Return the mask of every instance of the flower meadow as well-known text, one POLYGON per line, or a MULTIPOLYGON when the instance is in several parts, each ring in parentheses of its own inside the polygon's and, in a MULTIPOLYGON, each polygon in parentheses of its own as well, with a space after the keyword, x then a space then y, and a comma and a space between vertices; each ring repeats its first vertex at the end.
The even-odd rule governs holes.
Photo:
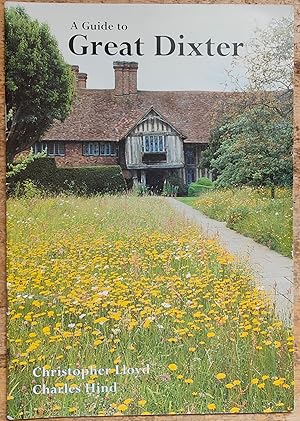
POLYGON ((269 412, 290 411, 293 407, 293 338, 290 328, 277 319, 265 293, 255 284, 246 265, 237 261, 212 238, 205 238, 198 228, 174 213, 163 198, 120 196, 83 198, 67 197, 8 200, 8 291, 9 309, 8 324, 9 356, 9 374, 8 415, 14 418, 102 415, 269 412))
POLYGON ((288 257, 292 257, 292 243, 293 239, 292 230, 292 192, 290 188, 276 188, 275 193, 275 199, 271 198, 270 192, 270 188, 263 187, 259 188, 255 187, 240 187, 242 188, 220 189, 215 189, 195 198, 181 198, 180 200, 190 205, 199 210, 211 218, 226 222, 227 226, 244 235, 251 237, 256 241, 288 257))

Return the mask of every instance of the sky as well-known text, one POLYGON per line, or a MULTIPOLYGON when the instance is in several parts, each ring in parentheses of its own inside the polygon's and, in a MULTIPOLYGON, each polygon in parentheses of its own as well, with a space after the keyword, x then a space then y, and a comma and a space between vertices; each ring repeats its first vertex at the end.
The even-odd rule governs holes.
MULTIPOLYGON (((231 45, 235 42, 247 44, 254 36, 257 29, 266 27, 275 19, 293 16, 293 7, 284 5, 233 5, 141 4, 70 4, 20 3, 6 2, 6 7, 21 5, 31 17, 47 23, 58 42, 59 47, 67 63, 80 66, 80 71, 88 74, 87 87, 91 89, 110 89, 114 87, 113 61, 117 60, 138 62, 138 90, 195 90, 214 91, 235 90, 228 74, 233 58, 231 54, 223 57, 216 54, 212 57, 205 54, 205 44, 210 38, 214 49, 221 41, 231 45), (127 41, 133 46, 136 40, 140 38, 142 42, 142 57, 135 54, 129 57, 118 55, 108 56, 101 47, 97 47, 98 55, 75 55, 69 50, 69 39, 77 34, 86 35, 87 41, 82 37, 77 37, 74 46, 75 52, 81 52, 84 44, 91 53, 91 41, 104 43, 114 41, 119 47, 112 52, 119 51, 120 43, 127 41), (173 54, 164 56, 155 56, 157 36, 167 36, 175 40, 175 50, 173 54), (189 43, 204 43, 199 49, 203 55, 187 55, 190 51, 189 43), (84 29, 92 25, 105 24, 112 26, 112 29, 84 29), (178 56, 179 48, 178 42, 184 42, 184 56, 178 56), (183 39, 178 38, 183 34, 183 39)), ((166 53, 170 46, 170 41, 166 38, 161 38, 161 52, 166 53)), ((245 71, 241 62, 235 70, 241 75, 241 85, 243 86, 243 75, 245 71)), ((246 53, 246 47, 239 49, 241 56, 246 53)))

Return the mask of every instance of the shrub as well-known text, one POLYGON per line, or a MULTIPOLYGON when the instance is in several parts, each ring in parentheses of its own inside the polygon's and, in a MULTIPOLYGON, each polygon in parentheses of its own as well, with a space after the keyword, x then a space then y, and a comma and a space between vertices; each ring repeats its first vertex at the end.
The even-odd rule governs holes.
POLYGON ((172 174, 167 178, 167 182, 171 185, 173 186, 176 191, 176 195, 181 196, 186 196, 188 192, 188 188, 186 184, 183 183, 182 178, 181 178, 176 174, 172 174))
POLYGON ((174 185, 170 183, 170 182, 166 180, 164 183, 163 188, 162 194, 163 196, 167 196, 176 197, 178 193, 179 187, 178 185, 174 185))
POLYGON ((142 183, 136 183, 138 184, 133 184, 133 186, 131 192, 133 196, 146 196, 150 193, 147 187, 142 183))
POLYGON ((32 162, 21 172, 15 175, 8 177, 8 193, 14 195, 18 186, 23 185, 26 180, 31 180, 34 185, 46 192, 55 194, 62 193, 82 194, 87 195, 123 192, 126 188, 126 184, 119 166, 102 166, 71 168, 65 168, 57 167, 53 158, 41 158, 32 162))
POLYGON ((188 188, 188 196, 192 196, 192 197, 200 195, 200 194, 209 190, 213 188, 213 182, 209 179, 205 177, 202 177, 197 180, 197 181, 190 184, 188 188))

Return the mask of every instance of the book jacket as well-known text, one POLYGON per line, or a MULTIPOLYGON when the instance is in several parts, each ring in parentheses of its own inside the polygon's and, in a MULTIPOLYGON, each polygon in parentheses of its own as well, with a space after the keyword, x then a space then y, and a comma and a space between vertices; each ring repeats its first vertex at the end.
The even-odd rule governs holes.
POLYGON ((9 419, 90 416, 283 412, 293 410, 292 256, 293 36, 293 7, 280 5, 92 4, 5 3, 7 190, 8 385, 7 412, 9 419))

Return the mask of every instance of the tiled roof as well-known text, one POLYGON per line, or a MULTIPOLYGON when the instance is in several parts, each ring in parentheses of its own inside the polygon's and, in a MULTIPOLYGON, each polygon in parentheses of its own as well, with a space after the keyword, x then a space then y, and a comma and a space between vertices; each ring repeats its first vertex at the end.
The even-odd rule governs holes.
POLYGON ((157 111, 183 135, 185 142, 207 143, 210 131, 216 119, 220 115, 222 107, 227 106, 232 102, 236 102, 244 94, 238 93, 203 91, 176 91, 172 92, 158 91, 139 91, 135 94, 123 95, 115 95, 115 90, 78 89, 72 112, 63 123, 56 121, 44 137, 45 140, 80 141, 120 141, 144 114, 152 107, 157 111))

